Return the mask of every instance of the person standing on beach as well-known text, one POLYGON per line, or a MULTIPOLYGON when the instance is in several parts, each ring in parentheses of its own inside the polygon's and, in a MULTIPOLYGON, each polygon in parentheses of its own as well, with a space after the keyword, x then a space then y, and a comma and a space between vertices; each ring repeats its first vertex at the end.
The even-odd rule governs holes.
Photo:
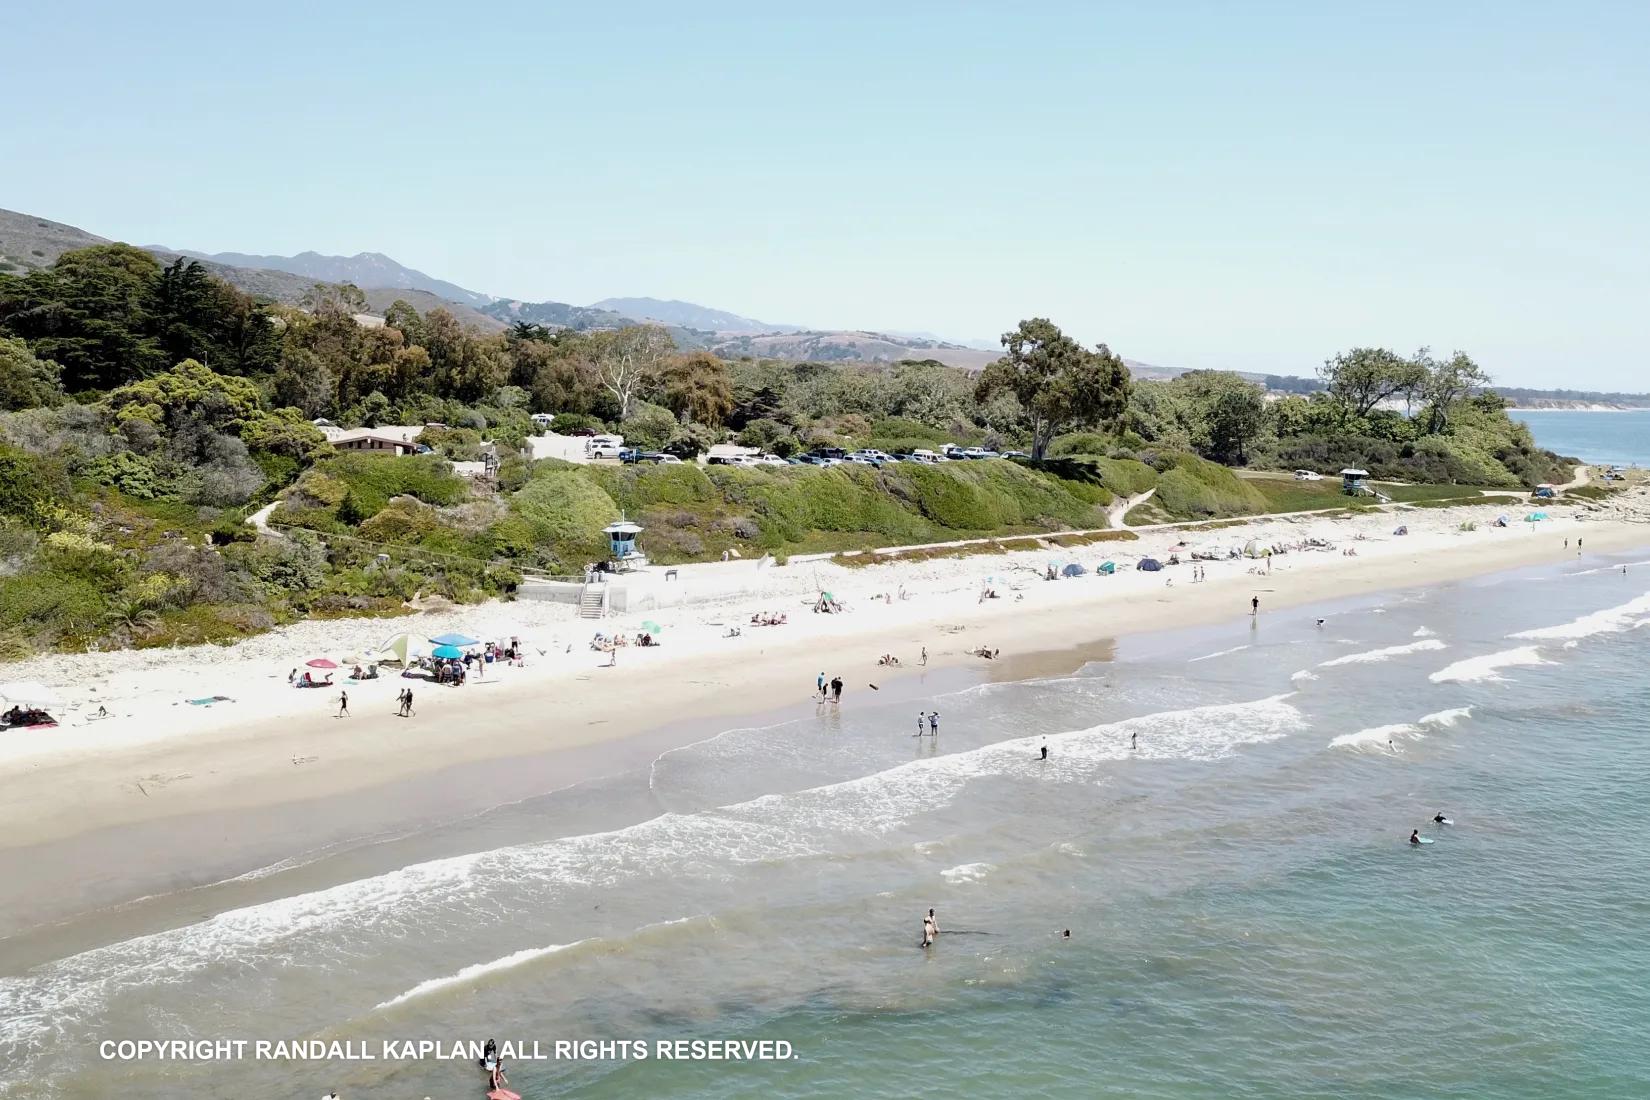
POLYGON ((833 702, 840 703, 843 687, 843 682, 839 676, 833 678, 830 685, 832 693, 833 702))
POLYGON ((816 691, 819 698, 823 701, 826 696, 826 679, 822 670, 818 676, 816 684, 816 691))
POLYGON ((1040 759, 1045 760, 1048 758, 1049 749, 1045 737, 1043 742, 1040 747, 1040 759))
POLYGON ((1251 611, 1252 617, 1258 616, 1259 596, 1252 596, 1251 605, 1251 611))
POLYGON ((1131 751, 1137 750, 1138 733, 1137 732, 1131 732, 1131 751))
POLYGON ((919 664, 925 667, 928 661, 928 656, 925 645, 921 649, 921 654, 919 664))
POLYGON ((923 919, 923 929, 921 945, 925 949, 932 945, 937 934, 937 929, 930 911, 930 915, 925 915, 923 919))
POLYGON ((920 711, 917 720, 917 732, 915 736, 920 737, 924 735, 926 731, 926 714, 920 711))
POLYGON ((412 716, 416 713, 413 710, 413 699, 414 697, 412 689, 408 688, 405 692, 402 712, 403 716, 412 716))
POLYGON ((928 716, 929 731, 931 736, 937 736, 938 728, 938 711, 931 712, 928 716))
POLYGON ((349 716, 347 691, 341 691, 339 698, 339 709, 336 717, 345 717, 349 716))

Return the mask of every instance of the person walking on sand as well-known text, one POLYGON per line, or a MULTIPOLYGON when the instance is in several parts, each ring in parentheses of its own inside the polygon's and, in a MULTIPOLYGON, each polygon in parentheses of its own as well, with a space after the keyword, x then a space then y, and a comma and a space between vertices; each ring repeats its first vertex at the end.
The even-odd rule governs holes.
POLYGON ((349 717, 347 691, 341 691, 339 698, 339 708, 335 717, 349 717))
POLYGON ((413 703, 414 695, 412 689, 408 688, 405 692, 403 701, 402 712, 402 716, 413 716, 415 713, 413 709, 413 703))
POLYGON ((921 649, 920 661, 919 662, 921 666, 925 666, 928 662, 928 656, 925 645, 921 649))
POLYGON ((1049 750, 1045 737, 1043 742, 1040 747, 1040 759, 1047 761, 1049 750))
POLYGON ((937 736, 938 728, 938 711, 931 712, 928 716, 929 731, 931 736, 937 736))
POLYGON ((816 684, 816 693, 822 702, 826 697, 826 679, 822 670, 818 676, 816 684))
POLYGON ((1258 616, 1259 596, 1252 596, 1251 603, 1251 613, 1252 617, 1258 616))
POLYGON ((840 703, 843 687, 843 682, 839 676, 833 678, 830 684, 834 703, 840 703))
POLYGON ((924 735, 926 731, 926 714, 920 711, 917 720, 917 732, 915 736, 920 737, 924 735))

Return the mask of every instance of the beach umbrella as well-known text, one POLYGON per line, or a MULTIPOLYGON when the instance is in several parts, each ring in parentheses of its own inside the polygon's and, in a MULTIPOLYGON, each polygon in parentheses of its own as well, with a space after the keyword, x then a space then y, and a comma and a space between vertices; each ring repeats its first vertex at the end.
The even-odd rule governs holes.
POLYGON ((648 620, 641 623, 642 629, 650 633, 658 633, 662 632, 662 628, 656 621, 648 620))
POLYGON ((464 655, 463 651, 457 647, 452 645, 439 645, 432 651, 432 655, 438 658, 447 659, 461 659, 464 655))
POLYGON ((319 669, 334 669, 338 668, 338 664, 330 659, 324 658, 316 658, 305 662, 308 667, 319 669))
POLYGON ((448 633, 428 639, 433 643, 439 646, 468 646, 477 644, 479 640, 455 633, 448 633))

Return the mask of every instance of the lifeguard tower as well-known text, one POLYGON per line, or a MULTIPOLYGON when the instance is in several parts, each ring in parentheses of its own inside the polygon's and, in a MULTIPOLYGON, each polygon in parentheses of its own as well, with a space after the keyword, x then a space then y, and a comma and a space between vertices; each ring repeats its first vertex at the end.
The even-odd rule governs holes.
POLYGON ((1391 498, 1370 486, 1367 480, 1370 476, 1366 470, 1355 468, 1348 468, 1341 471, 1344 494, 1357 497, 1362 496, 1374 497, 1380 504, 1390 503, 1391 498))
POLYGON ((636 538, 644 530, 641 526, 633 522, 622 520, 605 527, 603 532, 609 536, 612 566, 614 572, 624 572, 644 568, 648 563, 647 559, 635 546, 636 538))

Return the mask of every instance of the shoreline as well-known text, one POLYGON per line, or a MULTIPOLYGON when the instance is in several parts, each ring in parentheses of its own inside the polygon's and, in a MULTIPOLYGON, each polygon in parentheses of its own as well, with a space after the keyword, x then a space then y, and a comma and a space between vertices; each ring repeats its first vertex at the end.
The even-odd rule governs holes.
MULTIPOLYGON (((363 686, 356 718, 329 718, 332 692, 286 692, 323 712, 184 726, 137 722, 130 740, 115 739, 113 721, 59 731, 83 736, 0 751, 0 880, 30 883, 31 904, 0 894, 1 937, 127 904, 157 881, 173 892, 210 884, 209 868, 248 871, 322 847, 433 825, 606 775, 719 730, 807 713, 817 672, 844 675, 846 708, 877 684, 877 698, 924 697, 926 677, 952 685, 1063 674, 1108 654, 1118 638, 1246 619, 1251 596, 1261 597, 1261 621, 1281 610, 1566 560, 1565 538, 1585 537, 1588 552, 1650 546, 1650 524, 1555 514, 1549 524, 1460 532, 1458 513, 1484 517, 1485 505, 1335 519, 1262 519, 1211 535, 1222 540, 1329 529, 1357 542, 1359 556, 1298 552, 1276 558, 1271 575, 1254 575, 1250 560, 1209 562, 1207 582, 1193 585, 1187 564, 1164 574, 1134 573, 1046 582, 1036 572, 1051 551, 826 572, 854 609, 845 615, 794 615, 789 627, 748 628, 741 638, 722 639, 720 623, 760 607, 792 606, 792 597, 770 594, 652 614, 685 621, 665 630, 666 649, 622 651, 617 667, 603 669, 604 655, 577 648, 463 688, 420 691, 418 719, 402 720, 392 714, 399 678, 363 686), (907 602, 860 599, 864 592, 922 584, 907 602), (996 577, 1003 599, 976 601, 977 573, 996 577), (1402 521, 1416 533, 1399 540, 1374 533, 1402 521), (996 663, 969 655, 980 644, 1005 650, 996 663), (900 669, 875 664, 883 651, 906 655, 900 669), (924 644, 931 658, 925 669, 910 660, 924 644)), ((1064 553, 1067 560, 1155 553, 1168 532, 1064 553)), ((253 673, 230 655, 225 673, 245 679, 253 673)), ((582 632, 599 624, 570 622, 563 629, 582 632)))

